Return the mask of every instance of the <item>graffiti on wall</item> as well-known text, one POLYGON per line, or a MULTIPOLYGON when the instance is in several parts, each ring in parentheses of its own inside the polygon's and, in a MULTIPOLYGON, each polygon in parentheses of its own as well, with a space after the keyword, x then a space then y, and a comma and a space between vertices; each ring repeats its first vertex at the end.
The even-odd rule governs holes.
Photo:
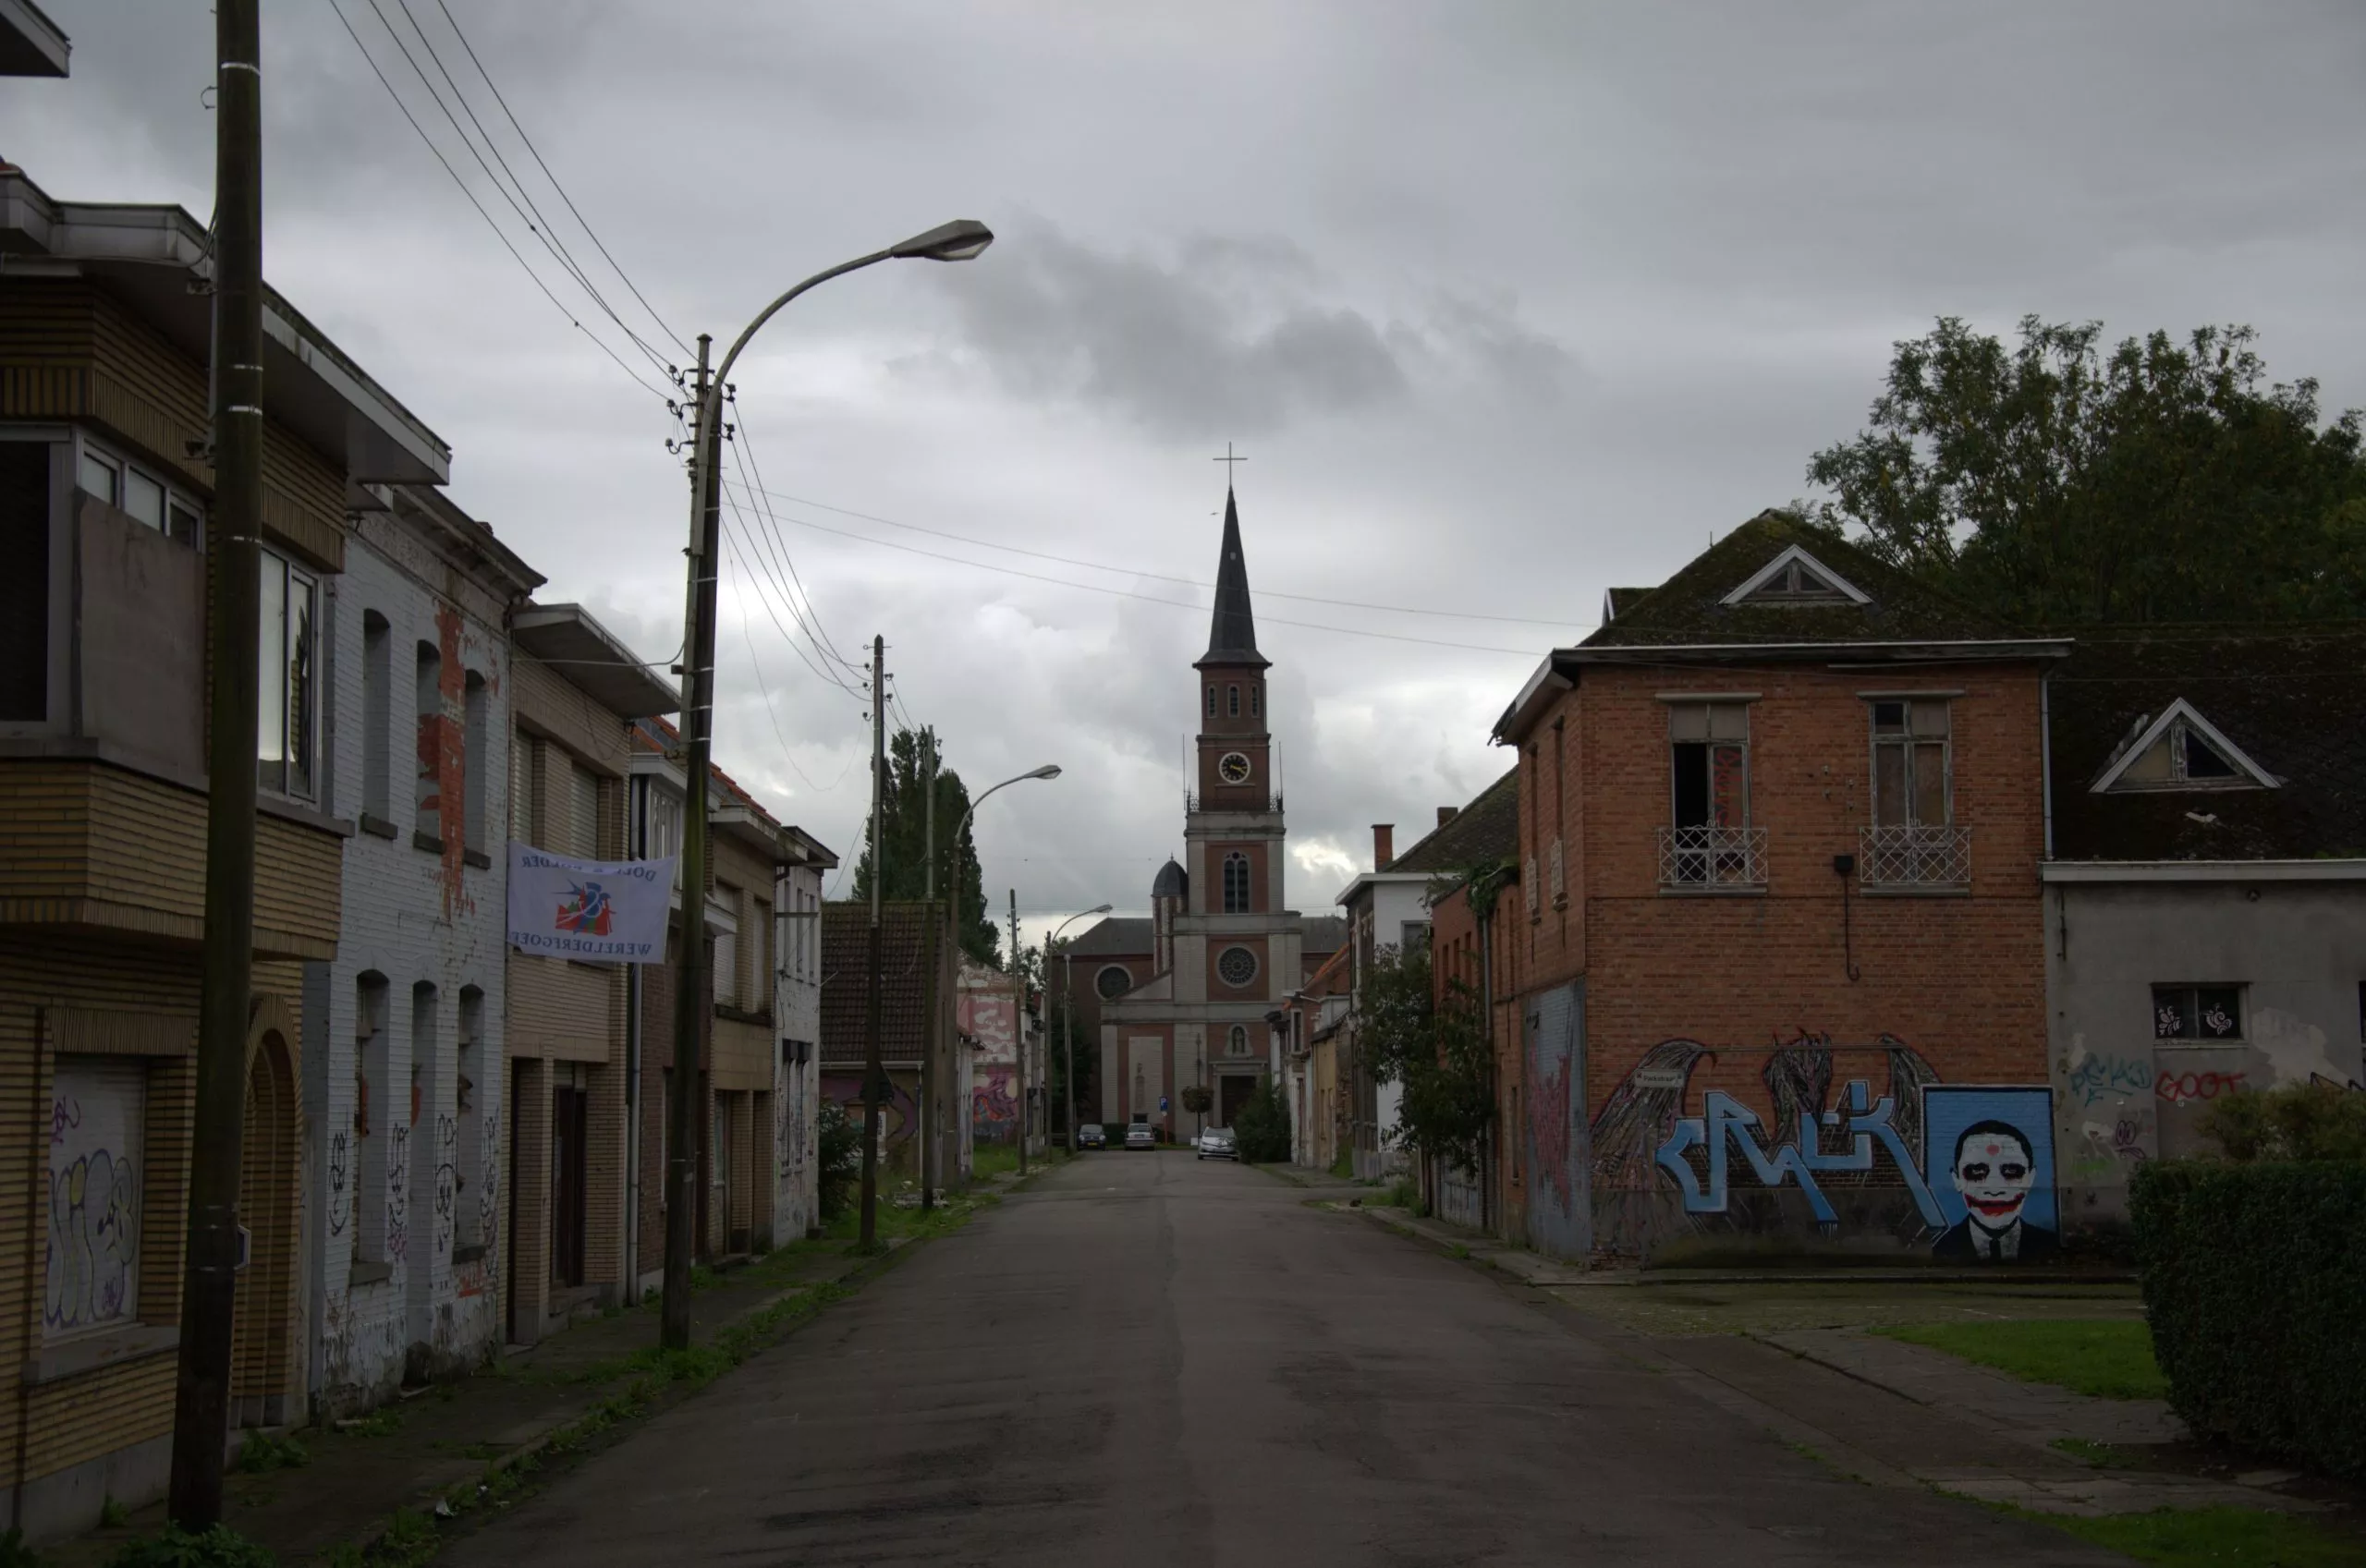
POLYGON ((330 1235, 343 1235, 349 1219, 348 1185, 350 1181, 348 1138, 346 1131, 339 1129, 331 1136, 328 1148, 326 1178, 328 1192, 326 1218, 330 1235))
POLYGON ((497 1274, 500 1178, 501 1167, 497 1117, 486 1116, 481 1125, 480 1170, 481 1173, 477 1237, 485 1249, 486 1271, 489 1278, 497 1274))
MULTIPOLYGON (((887 1097, 880 1102, 880 1140, 883 1148, 901 1142, 916 1130, 918 1106, 911 1087, 902 1080, 890 1077, 887 1097)), ((862 1076, 860 1073, 825 1075, 822 1082, 823 1097, 841 1106, 860 1127, 863 1114, 862 1076)))
POLYGON ((2068 1092, 2078 1096, 2082 1107, 2091 1107, 2104 1099, 2116 1100, 2143 1093, 2153 1083, 2152 1063, 2135 1057, 2089 1053, 2074 1061, 2067 1076, 2068 1092))
POLYGON ((1611 1201, 1608 1245, 1640 1247, 1649 1240, 1649 1208, 1620 1201, 1671 1187, 1687 1217, 1731 1215, 1739 1191, 1796 1192, 1819 1233, 1835 1236, 1844 1223, 1835 1191, 1874 1188, 1897 1194, 1912 1234, 1927 1240, 1935 1258, 2010 1262, 2049 1256, 2057 1247, 2050 1089, 2040 1088, 1945 1085, 1926 1057, 1886 1033, 1872 1048, 1837 1048, 1883 1057, 1887 1081, 1851 1078, 1834 1099, 1835 1045, 1830 1036, 1802 1031, 1775 1040, 1760 1075, 1770 1116, 1722 1088, 1703 1092, 1697 1114, 1685 1113, 1692 1076, 1717 1053, 1701 1041, 1673 1039, 1650 1049, 1591 1124, 1596 1191, 1611 1201))
POLYGON ((137 1153, 143 1105, 139 1078, 112 1064, 68 1066, 61 1062, 53 1088, 49 1159, 46 1277, 43 1324, 45 1334, 58 1335, 127 1320, 136 1314, 140 1185, 137 1153))
POLYGON ((438 1112, 435 1124, 437 1157, 433 1197, 433 1257, 448 1259, 453 1247, 457 1224, 457 1123, 451 1115, 438 1112))
POLYGON ((1006 1141, 1015 1136, 1018 1112, 1015 1090, 1015 1069, 1008 1065, 981 1066, 971 1095, 971 1123, 973 1137, 989 1141, 1006 1141))
POLYGON ((406 1260, 408 1238, 408 1149, 410 1133, 409 1125, 398 1123, 390 1129, 385 1174, 385 1256, 388 1261, 398 1264, 406 1260))
POLYGON ((2246 1088, 2247 1071, 2207 1071, 2177 1073, 2163 1069, 2154 1080, 2153 1090, 2158 1099, 2173 1105, 2209 1101, 2226 1094, 2238 1092, 2246 1088))

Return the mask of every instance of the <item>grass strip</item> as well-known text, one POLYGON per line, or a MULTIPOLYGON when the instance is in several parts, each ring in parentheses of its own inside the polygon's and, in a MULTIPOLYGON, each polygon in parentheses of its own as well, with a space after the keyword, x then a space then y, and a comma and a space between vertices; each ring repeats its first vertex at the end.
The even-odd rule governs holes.
POLYGON ((2165 1399, 2167 1383, 2153 1358, 2149 1329, 2140 1319, 2027 1319, 2019 1320, 1893 1325, 1872 1329, 1872 1333, 1935 1349, 2027 1380, 2053 1384, 2084 1394, 2113 1399, 2165 1399))

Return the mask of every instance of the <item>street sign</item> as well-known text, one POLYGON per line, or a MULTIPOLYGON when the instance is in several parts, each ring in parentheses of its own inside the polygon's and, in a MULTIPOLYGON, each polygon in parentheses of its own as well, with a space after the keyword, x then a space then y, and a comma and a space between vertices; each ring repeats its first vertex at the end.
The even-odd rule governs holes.
POLYGON ((1169 1110, 1168 1098, 1163 1095, 1160 1100, 1159 1108, 1163 1114, 1169 1110))

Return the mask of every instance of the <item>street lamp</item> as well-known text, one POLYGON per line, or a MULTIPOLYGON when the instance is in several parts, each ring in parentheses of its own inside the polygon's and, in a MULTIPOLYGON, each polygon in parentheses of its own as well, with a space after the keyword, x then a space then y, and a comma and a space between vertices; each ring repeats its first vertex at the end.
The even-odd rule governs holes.
MULTIPOLYGON (((1073 954, 1064 954, 1063 1013, 1063 1038, 1066 1066, 1066 1109, 1068 1147, 1072 1156, 1077 1150, 1076 1062, 1073 1039, 1073 954)), ((1069 917, 1055 929, 1046 945, 1046 957, 1062 932, 1077 919, 1111 914, 1113 906, 1104 903, 1092 908, 1069 917)))
MULTIPOLYGON (((933 1209, 935 1140, 941 1130, 934 1125, 933 1076, 933 1048, 924 1044, 921 1056, 921 1136, 920 1163, 922 1209, 933 1209)), ((928 833, 923 898, 933 909, 937 850, 934 839, 933 808, 936 788, 936 762, 933 729, 926 733, 928 749, 926 794, 928 833)), ((1047 764, 994 784, 974 797, 951 839, 957 849, 980 803, 997 791, 1019 782, 1057 779, 1063 772, 1058 764, 1047 764)), ((1025 1173, 1026 1118, 1022 988, 1015 1012, 1020 1114, 1018 1160, 1021 1173, 1025 1173)), ((932 1027, 935 1016, 933 998, 934 967, 931 967, 928 1014, 932 1027)), ((1011 954, 1014 977, 1018 954, 1011 954)))
MULTIPOLYGON (((669 1350, 688 1347, 690 1329, 690 1276, 697 1208, 698 1052, 701 1005, 711 1001, 704 956, 708 833, 707 812, 720 522, 720 403, 736 360, 754 334, 791 301, 823 282, 886 260, 966 261, 978 255, 993 241, 991 230, 973 220, 958 220, 815 274, 781 295, 748 323, 710 377, 707 358, 711 338, 701 334, 696 395, 692 414, 691 505, 684 648, 684 707, 681 714, 687 772, 682 863, 682 942, 675 1007, 675 1088, 667 1177, 669 1197, 660 1343, 669 1350)), ((879 901, 873 896, 870 931, 871 1060, 867 1063, 866 1093, 873 1096, 880 1069, 876 1052, 880 928, 879 901)), ((876 1156, 876 1100, 865 1111, 865 1183, 870 1185, 876 1156)), ((864 1203, 865 1244, 871 1241, 872 1205, 864 1203)), ((874 689, 873 705, 885 699, 874 689)))

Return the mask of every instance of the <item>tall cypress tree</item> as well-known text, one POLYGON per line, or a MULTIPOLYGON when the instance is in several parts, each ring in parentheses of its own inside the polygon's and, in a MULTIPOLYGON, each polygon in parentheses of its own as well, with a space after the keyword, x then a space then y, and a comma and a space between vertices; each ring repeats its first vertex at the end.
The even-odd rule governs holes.
MULTIPOLYGON (((898 729, 891 739, 882 813, 887 871, 880 892, 887 901, 920 900, 926 892, 927 800, 925 787, 927 749, 933 742, 939 746, 935 785, 936 894, 953 903, 954 926, 961 950, 981 963, 1000 966, 999 930, 985 904, 981 866, 970 832, 964 828, 954 840, 971 802, 959 772, 947 767, 933 729, 898 729)), ((866 902, 871 894, 873 857, 867 830, 865 846, 857 863, 852 898, 866 902)))

